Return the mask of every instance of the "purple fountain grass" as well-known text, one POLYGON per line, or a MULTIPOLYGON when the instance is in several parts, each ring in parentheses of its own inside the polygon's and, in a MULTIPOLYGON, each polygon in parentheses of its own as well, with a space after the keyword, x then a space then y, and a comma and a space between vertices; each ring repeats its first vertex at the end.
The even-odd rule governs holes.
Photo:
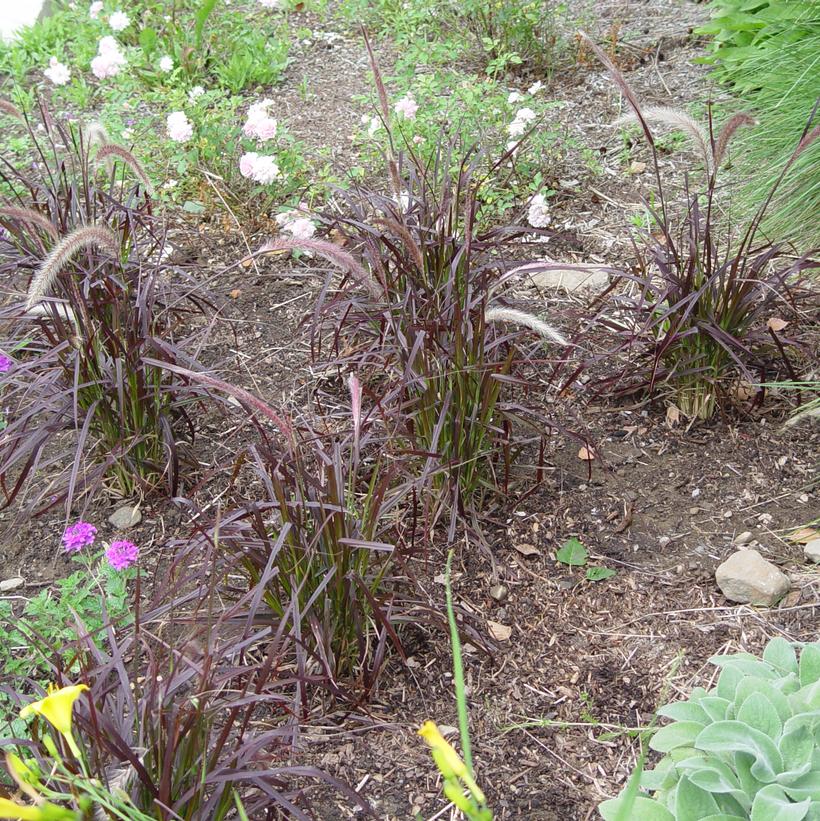
POLYGON ((144 169, 133 154, 122 146, 112 143, 107 143, 100 146, 94 155, 93 162, 95 167, 104 164, 110 171, 113 167, 113 160, 118 159, 131 169, 142 184, 147 194, 153 197, 154 189, 144 169))
POLYGON ((55 241, 59 239, 59 234, 54 224, 39 212, 31 208, 18 207, 14 206, 5 206, 0 208, 0 219, 7 219, 35 226, 39 228, 46 233, 55 241))
POLYGON ((50 291, 56 279, 75 255, 85 248, 96 247, 108 251, 113 257, 118 258, 120 251, 120 240, 112 230, 101 225, 93 225, 79 228, 63 238, 51 251, 33 276, 27 295, 26 305, 27 309, 40 302, 50 291))
POLYGON ((505 307, 494 306, 487 309, 485 313, 485 321, 490 322, 505 322, 529 328, 544 338, 555 342, 561 345, 567 345, 568 341, 558 330, 534 315, 521 310, 505 307))

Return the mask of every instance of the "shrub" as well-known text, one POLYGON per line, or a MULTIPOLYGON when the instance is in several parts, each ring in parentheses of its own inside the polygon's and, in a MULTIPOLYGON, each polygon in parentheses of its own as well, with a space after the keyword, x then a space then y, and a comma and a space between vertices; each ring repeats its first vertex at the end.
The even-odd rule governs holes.
MULTIPOLYGON (((711 3, 712 19, 697 31, 713 36, 713 52, 705 61, 715 65, 715 76, 730 87, 735 97, 752 110, 761 122, 757 128, 739 136, 734 162, 738 177, 744 181, 739 203, 751 214, 764 201, 800 138, 806 121, 820 97, 820 72, 817 65, 817 55, 820 50, 820 16, 816 2, 809 0, 760 0, 756 2, 741 0, 715 0, 711 3)), ((778 238, 816 245, 820 242, 820 184, 816 170, 820 157, 820 144, 813 144, 797 159, 779 190, 763 224, 767 232, 778 238)))
POLYGON ((43 112, 44 136, 38 136, 31 122, 25 121, 38 159, 35 173, 22 173, 6 163, 0 175, 7 194, 0 216, 5 232, 0 239, 0 270, 27 293, 23 300, 4 309, 2 317, 10 323, 11 337, 2 343, 4 350, 23 349, 6 376, 4 394, 12 413, 0 447, 0 478, 8 503, 16 498, 35 474, 63 468, 63 473, 29 503, 29 508, 40 511, 64 499, 69 506, 77 492, 97 489, 104 480, 121 495, 154 488, 161 480, 175 494, 179 479, 179 440, 182 425, 194 433, 185 405, 201 394, 165 372, 163 362, 194 364, 177 337, 178 323, 186 313, 205 310, 207 303, 198 296, 198 285, 169 270, 162 228, 153 217, 148 180, 134 156, 122 147, 105 142, 104 133, 62 127, 43 112), (70 466, 66 467, 59 434, 73 428, 70 466), (160 364, 147 364, 148 355, 161 359, 160 364))
MULTIPOLYGON (((622 336, 617 352, 627 351, 636 356, 624 369, 602 381, 598 388, 618 395, 638 391, 653 393, 664 384, 670 385, 676 404, 686 415, 706 419, 728 403, 740 376, 752 385, 776 369, 778 358, 784 362, 786 342, 768 322, 776 313, 795 306, 802 272, 819 266, 811 252, 795 258, 786 248, 761 239, 759 227, 776 187, 742 232, 728 230, 719 222, 718 173, 733 135, 751 120, 747 114, 736 114, 715 134, 710 121, 706 129, 684 112, 665 108, 643 108, 616 68, 597 46, 593 47, 622 90, 650 148, 657 187, 657 200, 649 209, 655 228, 644 231, 633 271, 606 269, 614 281, 609 291, 624 283, 610 300, 599 300, 595 321, 622 336), (684 131, 698 149, 705 167, 706 182, 702 191, 692 189, 687 179, 685 209, 681 218, 665 193, 652 126, 658 124, 684 131)), ((815 127, 798 142, 778 181, 815 141, 820 131, 815 127)), ((553 269, 590 267, 554 265, 553 269)))
POLYGON ((686 701, 667 704, 657 712, 673 722, 654 731, 648 746, 664 755, 657 767, 640 775, 640 786, 652 795, 620 796, 602 803, 599 808, 605 819, 639 818, 654 821, 692 819, 754 819, 760 821, 814 818, 820 802, 820 747, 817 740, 820 727, 820 642, 796 646, 779 637, 769 641, 761 660, 745 653, 713 657, 710 661, 722 669, 714 690, 696 688, 686 701))

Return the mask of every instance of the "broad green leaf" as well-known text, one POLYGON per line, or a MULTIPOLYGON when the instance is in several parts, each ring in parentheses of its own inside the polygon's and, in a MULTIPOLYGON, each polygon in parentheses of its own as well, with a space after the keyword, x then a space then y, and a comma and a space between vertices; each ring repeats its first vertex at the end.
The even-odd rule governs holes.
POLYGON ((765 783, 771 783, 783 768, 782 759, 773 741, 763 733, 739 721, 726 720, 712 724, 701 731, 695 741, 696 748, 716 753, 726 753, 747 752, 755 757, 755 761, 751 768, 751 775, 765 783))
MULTIPOLYGON (((802 769, 805 764, 810 764, 812 754, 816 747, 815 737, 808 723, 796 723, 793 718, 787 725, 788 729, 779 740, 778 747, 784 763, 784 770, 796 772, 802 769)), ((798 719, 803 718, 798 715, 798 719)), ((805 774, 800 771, 800 775, 805 774)))
POLYGON ((701 704, 688 701, 682 702, 674 702, 660 707, 657 711, 658 715, 678 721, 693 721, 705 725, 711 723, 713 719, 708 714, 701 704))
POLYGON ((748 821, 748 816, 742 816, 723 814, 717 814, 704 817, 699 821, 748 821))
POLYGON ((622 809, 621 796, 617 798, 608 800, 601 803, 598 809, 605 821, 616 821, 616 819, 629 819, 629 821, 675 821, 675 817, 659 802, 643 796, 636 797, 631 805, 623 808, 629 815, 619 814, 622 809))
POLYGON ((794 801, 799 801, 807 798, 814 802, 820 802, 820 770, 815 769, 814 771, 807 774, 789 784, 781 784, 785 793, 794 801))
POLYGON ((732 703, 729 700, 718 696, 707 696, 699 700, 698 704, 700 705, 713 721, 720 721, 727 718, 727 712, 732 703))
POLYGON ((667 790, 674 787, 679 777, 675 764, 670 757, 664 757, 654 769, 642 772, 640 780, 640 787, 645 790, 652 792, 659 790, 667 790))
POLYGON ((799 663, 799 678, 801 685, 805 687, 820 681, 820 644, 815 643, 804 646, 801 652, 799 663))
POLYGON ((679 747, 692 747, 696 739, 704 730, 703 725, 697 722, 689 721, 679 721, 660 728, 652 737, 649 742, 650 748, 660 752, 668 752, 679 747))
POLYGON ((783 725, 775 707, 763 694, 758 692, 750 695, 742 704, 736 715, 736 719, 760 731, 772 739, 776 739, 782 731, 783 725))
POLYGON ((784 673, 797 673, 798 667, 797 657, 793 645, 785 639, 781 637, 776 637, 771 639, 764 650, 762 658, 766 662, 779 669, 784 673))
POLYGON ((724 672, 732 669, 748 676, 754 676, 769 680, 779 677, 769 664, 750 655, 744 654, 736 654, 734 655, 722 655, 714 656, 709 659, 710 663, 722 668, 724 672))
POLYGON ((156 47, 158 40, 157 32, 154 29, 146 27, 141 30, 139 36, 139 43, 144 53, 149 57, 156 47))
POLYGON ((687 777, 696 785, 713 793, 729 793, 742 792, 740 783, 736 775, 729 766, 715 757, 702 757, 698 756, 687 759, 678 763, 677 767, 686 773, 687 777))
POLYGON ((588 551, 578 539, 574 538, 569 538, 557 552, 556 557, 559 562, 572 566, 582 566, 587 563, 588 555, 588 551))
POLYGON ((718 679, 716 690, 717 695, 722 698, 732 701, 734 700, 736 690, 740 682, 744 677, 744 673, 735 666, 723 669, 718 679))
POLYGON ((801 821, 807 816, 811 802, 809 799, 796 804, 791 802, 780 786, 776 785, 769 785, 758 792, 753 803, 750 817, 750 821, 801 821))
POLYGON ((589 581, 601 581, 616 575, 616 571, 614 569, 603 567, 589 567, 586 572, 586 579, 589 581))
POLYGON ((710 793, 691 782, 687 776, 683 776, 678 783, 675 796, 675 806, 674 813, 676 821, 698 821, 705 815, 713 814, 720 809, 710 793))
POLYGON ((737 705, 742 706, 752 693, 762 693, 775 708, 780 719, 784 723, 792 716, 793 712, 787 697, 771 682, 749 677, 742 680, 737 687, 735 699, 737 705))

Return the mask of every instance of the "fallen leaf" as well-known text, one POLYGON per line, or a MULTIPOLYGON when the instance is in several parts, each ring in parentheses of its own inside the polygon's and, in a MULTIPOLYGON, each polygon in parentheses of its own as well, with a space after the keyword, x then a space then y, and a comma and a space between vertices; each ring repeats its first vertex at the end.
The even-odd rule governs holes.
POLYGON ((775 317, 771 317, 767 323, 767 327, 772 331, 776 333, 784 329, 789 323, 781 318, 775 317))
POLYGON ((229 293, 230 298, 235 299, 239 298, 239 297, 242 293, 241 289, 237 288, 232 290, 229 293))
POLYGON ((540 555, 540 552, 534 545, 526 543, 514 544, 514 548, 517 552, 526 557, 531 557, 540 555))
POLYGON ((579 460, 586 461, 593 461, 596 457, 595 451, 591 447, 583 446, 579 450, 577 456, 579 460))
POLYGON ((626 509, 622 520, 614 529, 614 533, 622 533, 630 526, 633 520, 634 506, 630 504, 626 509))
POLYGON ((629 168, 629 174, 639 174, 646 170, 647 164, 644 162, 633 161, 629 168))
POLYGON ((498 641, 505 641, 509 639, 512 632, 512 628, 508 626, 489 620, 487 623, 489 633, 492 638, 498 641))
POLYGON ((681 413, 679 408, 675 404, 671 404, 667 407, 666 414, 666 423, 667 427, 672 428, 676 426, 680 423, 681 413))
POLYGON ((808 527, 804 527, 794 531, 786 536, 786 539, 793 542, 801 544, 806 544, 811 541, 820 537, 820 531, 814 528, 808 527))
POLYGON ((779 603, 779 608, 789 608, 797 605, 801 598, 802 591, 798 589, 799 590, 794 590, 787 594, 779 603))

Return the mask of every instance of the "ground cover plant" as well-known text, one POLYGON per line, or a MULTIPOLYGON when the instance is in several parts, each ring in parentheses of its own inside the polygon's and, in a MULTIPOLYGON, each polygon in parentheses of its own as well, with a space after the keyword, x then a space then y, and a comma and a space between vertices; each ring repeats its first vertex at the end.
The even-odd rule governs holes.
POLYGON ((820 802, 817 772, 819 764, 816 738, 820 647, 817 643, 795 646, 779 636, 768 643, 760 660, 749 654, 716 656, 709 660, 721 669, 715 689, 696 688, 687 700, 664 704, 657 713, 673 721, 653 731, 648 746, 665 755, 654 769, 636 773, 644 792, 635 795, 629 789, 618 798, 603 803, 600 808, 604 819, 635 817, 650 819, 701 819, 713 817, 765 819, 812 818, 820 802))
MULTIPOLYGON (((771 0, 749 3, 732 0, 716 0, 711 5, 712 19, 697 31, 711 37, 714 44, 708 62, 715 66, 714 75, 730 88, 737 104, 748 108, 760 121, 753 131, 739 135, 734 159, 736 171, 745 184, 739 194, 746 213, 752 213, 764 201, 802 135, 805 124, 820 97, 820 13, 816 3, 790 0, 771 0)), ((816 170, 820 157, 820 145, 812 145, 797 159, 783 183, 763 224, 764 228, 775 237, 816 246, 820 240, 820 184, 816 170)))

